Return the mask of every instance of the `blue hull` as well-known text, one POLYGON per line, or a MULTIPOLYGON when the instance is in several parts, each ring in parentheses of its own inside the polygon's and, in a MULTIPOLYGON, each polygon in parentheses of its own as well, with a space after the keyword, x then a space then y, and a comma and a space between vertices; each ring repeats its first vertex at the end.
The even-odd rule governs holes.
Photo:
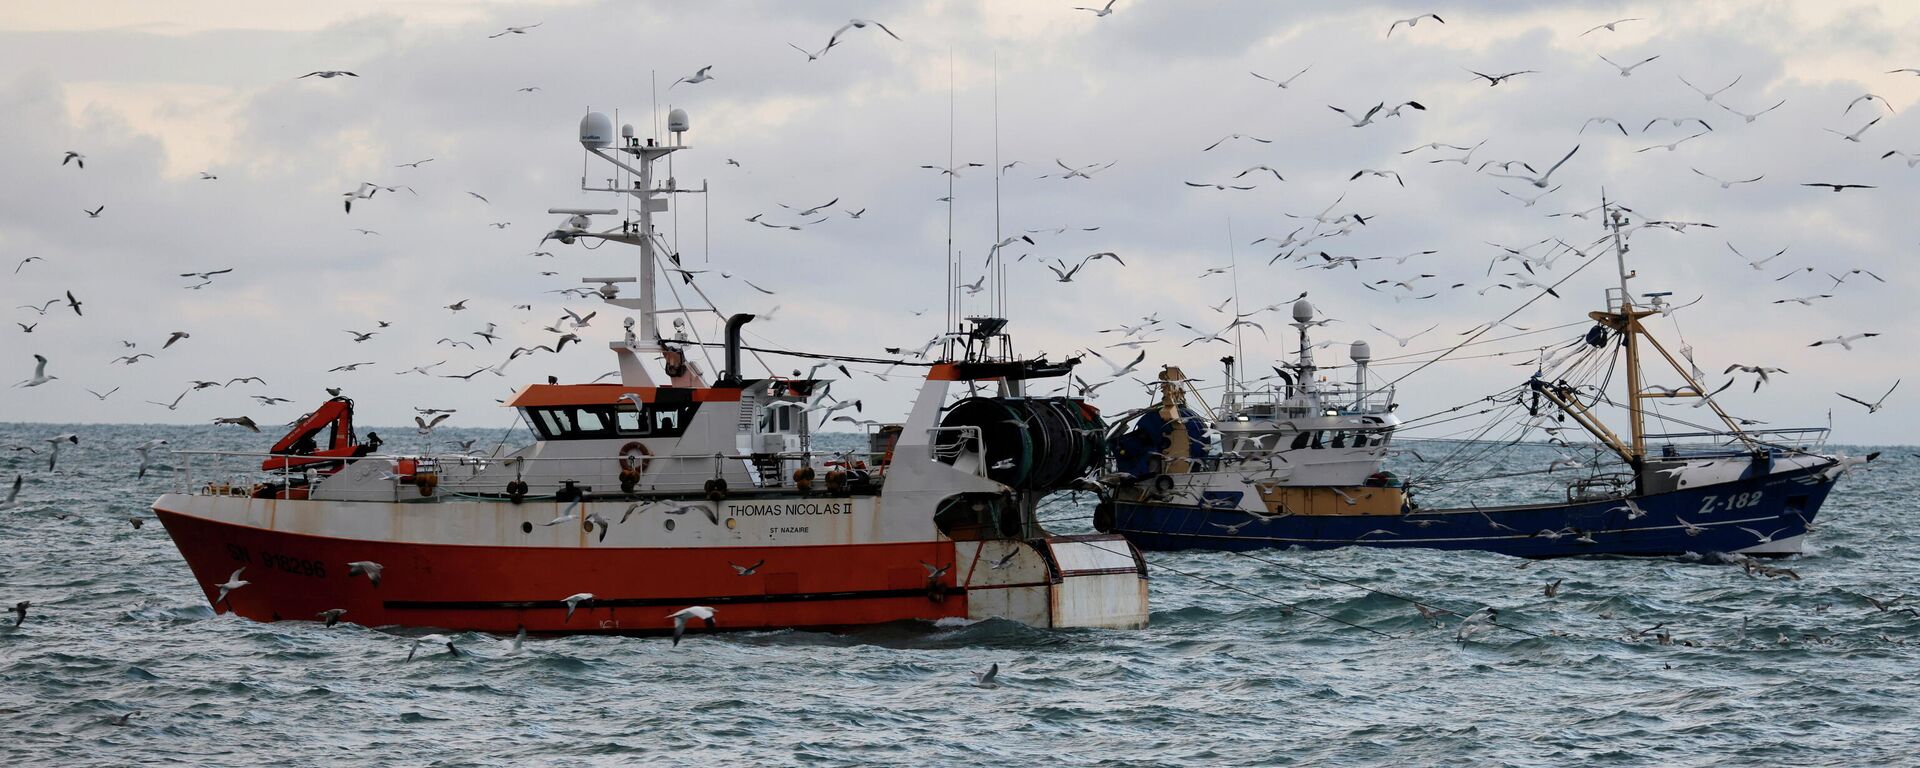
POLYGON ((1256 519, 1241 510, 1120 501, 1114 505, 1114 528, 1143 550, 1210 550, 1243 551, 1270 548, 1326 549, 1349 546, 1400 547, 1484 551, 1533 558, 1591 555, 1671 556, 1716 553, 1790 554, 1798 551, 1798 542, 1834 485, 1821 468, 1808 468, 1634 498, 1645 514, 1633 520, 1621 500, 1540 505, 1414 511, 1393 515, 1295 516, 1256 519), (1771 539, 1769 543, 1742 528, 1750 528, 1771 539))

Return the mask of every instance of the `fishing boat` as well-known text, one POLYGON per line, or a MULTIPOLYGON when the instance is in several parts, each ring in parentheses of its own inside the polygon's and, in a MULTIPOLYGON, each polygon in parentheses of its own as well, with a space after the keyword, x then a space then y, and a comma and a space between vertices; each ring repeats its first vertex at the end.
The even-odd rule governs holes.
POLYGON ((1474 487, 1492 478, 1403 476, 1386 469, 1400 421, 1392 384, 1369 384, 1370 347, 1356 341, 1348 352, 1355 373, 1351 382, 1328 382, 1314 362, 1309 330, 1317 324, 1314 307, 1302 298, 1292 309, 1300 344, 1297 360, 1252 383, 1236 380, 1233 358, 1226 358, 1228 383, 1217 407, 1208 408, 1200 392, 1176 367, 1160 372, 1157 402, 1117 421, 1093 523, 1097 530, 1119 533, 1144 550, 1381 547, 1480 550, 1533 558, 1584 555, 1790 555, 1800 553, 1822 503, 1846 471, 1877 456, 1855 457, 1825 451, 1826 428, 1756 430, 1725 412, 1704 386, 1687 349, 1678 357, 1649 332, 1642 320, 1671 311, 1661 292, 1643 294, 1644 304, 1634 301, 1621 231, 1627 212, 1603 203, 1619 277, 1588 331, 1501 398, 1523 412, 1525 425, 1545 430, 1561 446, 1560 432, 1586 431, 1600 460, 1560 459, 1524 473, 1547 479, 1564 462, 1565 498, 1526 504, 1484 502, 1474 487), (1692 399, 1718 422, 1710 429, 1650 435, 1645 425, 1652 402, 1692 399), (1603 385, 1571 381, 1564 374, 1577 366, 1608 371, 1612 358, 1624 362, 1624 396, 1611 396, 1603 385), (1628 434, 1620 436, 1597 413, 1600 404, 1618 404, 1626 414, 1628 434), (1647 383, 1649 354, 1683 382, 1671 387, 1647 383), (1451 506, 1425 507, 1419 497, 1448 483, 1451 506))
POLYGON ((826 451, 809 423, 855 403, 834 398, 830 380, 745 372, 742 344, 748 314, 725 315, 724 366, 711 379, 691 351, 702 345, 689 318, 714 307, 659 306, 656 287, 680 280, 653 219, 678 195, 703 193, 657 177, 657 165, 687 147, 687 114, 674 109, 666 120, 671 139, 641 139, 600 111, 585 115, 578 135, 587 155, 616 166, 616 178, 580 188, 636 200, 638 210, 555 208, 567 222, 547 236, 564 244, 614 243, 638 247, 638 275, 585 280, 607 304, 632 313, 609 347, 618 361, 619 383, 531 384, 506 401, 533 434, 530 444, 512 451, 394 454, 355 430, 353 399, 339 395, 321 404, 261 455, 176 451, 180 487, 152 505, 214 609, 261 621, 337 618, 366 625, 502 632, 647 634, 674 631, 676 613, 693 606, 711 607, 713 629, 830 628, 910 620, 1001 618, 1040 627, 1141 628, 1148 620, 1146 567, 1138 551, 1118 534, 1051 535, 1034 516, 1041 497, 1069 487, 1104 461, 1101 415, 1081 399, 1028 395, 1028 382, 1069 375, 1074 363, 1014 356, 1001 318, 976 317, 943 338, 931 362, 881 361, 926 371, 905 419, 873 426, 858 450, 826 451), (220 474, 210 467, 246 461, 244 472, 220 474), (613 226, 596 228, 594 218, 624 216, 613 226), (670 315, 676 331, 663 337, 659 320, 670 315))

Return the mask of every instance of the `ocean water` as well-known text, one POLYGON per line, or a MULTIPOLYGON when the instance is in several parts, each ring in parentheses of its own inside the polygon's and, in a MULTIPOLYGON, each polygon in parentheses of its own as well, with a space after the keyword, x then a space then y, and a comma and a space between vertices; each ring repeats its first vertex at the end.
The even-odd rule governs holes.
MULTIPOLYGON (((856 765, 1376 765, 1385 763, 1503 765, 1911 764, 1920 745, 1920 618, 1874 609, 1864 597, 1895 598, 1920 580, 1911 521, 1920 463, 1912 449, 1890 449, 1866 471, 1852 472, 1822 510, 1806 556, 1786 562, 1802 580, 1750 577, 1737 567, 1690 559, 1521 561, 1501 556, 1407 550, 1152 554, 1152 627, 1137 631, 1040 631, 1005 622, 901 624, 836 633, 782 631, 694 634, 677 649, 661 638, 531 637, 523 655, 504 656, 504 637, 456 633, 462 656, 428 652, 407 663, 410 634, 307 622, 258 623, 213 614, 160 525, 130 526, 174 480, 163 467, 138 480, 131 445, 161 436, 181 447, 259 451, 268 440, 230 427, 0 425, 0 484, 25 475, 20 506, 0 513, 0 605, 33 601, 24 626, 0 625, 0 719, 8 765, 856 765), (1457 641, 1451 620, 1432 623, 1389 592, 1460 612, 1493 605, 1512 628, 1457 641), (44 455, 6 449, 70 431, 82 436, 48 473, 44 455), (999 663, 1001 688, 973 688, 972 672, 999 663), (1672 646, 1633 633, 1659 624, 1673 635, 1672 646), (1543 584, 1559 580, 1559 596, 1546 599, 1543 584), (109 719, 138 711, 124 727, 109 719)), ((1086 504, 1063 498, 1043 513, 1057 532, 1085 531, 1086 504)), ((380 431, 395 449, 419 438, 400 428, 380 431)), ((442 430, 438 437, 500 439, 500 432, 442 430)), ((1522 494, 1509 483, 1487 493, 1522 494)))

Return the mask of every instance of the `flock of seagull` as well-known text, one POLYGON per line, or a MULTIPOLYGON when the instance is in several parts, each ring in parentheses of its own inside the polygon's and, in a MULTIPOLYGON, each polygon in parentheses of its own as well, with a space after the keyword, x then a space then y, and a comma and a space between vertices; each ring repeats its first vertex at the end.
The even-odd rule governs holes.
MULTIPOLYGON (((1577 244, 1550 237, 1522 246, 1487 243, 1494 249, 1483 275, 1447 279, 1432 265, 1440 251, 1427 248, 1397 256, 1336 254, 1341 239, 1373 223, 1376 217, 1348 205, 1344 193, 1316 212, 1283 214, 1299 224, 1284 235, 1263 235, 1249 244, 1269 250, 1268 266, 1287 262, 1299 269, 1346 270, 1347 275, 1388 262, 1409 272, 1368 276, 1360 285, 1391 297, 1395 302, 1431 300, 1444 291, 1472 290, 1482 296, 1496 290, 1557 295, 1549 278, 1559 260, 1586 261, 1599 243, 1577 244)), ((1561 188, 1552 178, 1579 155, 1588 128, 1632 138, 1631 124, 1643 135, 1658 129, 1692 129, 1678 136, 1663 136, 1635 152, 1676 152, 1684 145, 1720 134, 1721 129, 1698 117, 1656 117, 1631 123, 1614 116, 1595 116, 1581 123, 1565 153, 1533 160, 1477 156, 1489 142, 1430 141, 1396 153, 1407 162, 1460 166, 1465 172, 1497 180, 1495 189, 1523 209, 1533 209, 1561 188)), ((1091 346, 1081 351, 1106 365, 1109 375, 1104 381, 1070 380, 1084 397, 1133 373, 1146 363, 1149 347, 1166 340, 1159 336, 1180 328, 1182 347, 1219 343, 1231 345, 1243 328, 1267 333, 1260 320, 1266 312, 1284 313, 1294 300, 1271 303, 1245 312, 1232 295, 1217 305, 1207 305, 1218 318, 1192 322, 1161 321, 1157 312, 1099 332, 1117 334, 1105 349, 1126 348, 1131 354, 1106 355, 1091 346)), ((999 262, 1033 262, 1049 271, 1053 282, 1070 283, 1098 262, 1127 267, 1120 254, 1101 250, 1077 256, 1039 256, 1037 249, 1058 239, 1070 244, 1070 234, 1098 231, 1100 226, 1047 226, 1024 230, 987 247, 980 278, 956 286, 963 297, 985 293, 987 277, 999 262)), ((588 327, 595 314, 567 310, 543 329, 553 335, 549 343, 515 346, 503 360, 463 373, 437 373, 449 359, 414 365, 393 374, 472 380, 483 372, 502 378, 508 362, 535 353, 560 354, 569 344, 582 341, 578 331, 588 327)), ((799 231, 837 217, 859 221, 868 209, 841 206, 842 196, 834 195, 824 203, 779 203, 780 210, 753 214, 745 222, 772 230, 799 231)), ((1808 307, 1832 298, 1853 276, 1888 282, 1872 271, 1822 262, 1791 268, 1774 281, 1812 282, 1821 286, 1804 294, 1771 301, 1808 307)), ((1348 106, 1324 105, 1356 131, 1429 112, 1429 106, 1414 99, 1383 99, 1366 106, 1363 100, 1348 106)), ((1289 179, 1267 163, 1249 163, 1242 171, 1218 180, 1179 179, 1179 187, 1210 193, 1246 192, 1289 179)), ((63 296, 17 308, 35 313, 39 321, 18 323, 22 335, 33 334, 42 323, 59 316, 65 322, 85 322, 84 303, 69 289, 63 296)), ((1724 99, 1742 77, 1710 90, 1676 73, 1679 82, 1745 126, 1784 106, 1784 100, 1750 112, 1724 99)), ((123 353, 110 363, 131 367, 194 338, 189 330, 171 330, 161 338, 120 341, 123 353), (154 351, 132 351, 147 342, 154 351)), ((833 30, 819 49, 788 43, 810 63, 821 61, 855 31, 871 29, 899 42, 902 37, 879 21, 855 18, 833 30)), ((1052 169, 1031 179, 1090 185, 1119 161, 1072 162, 1054 157, 1052 169)), ((344 215, 352 216, 357 201, 364 209, 381 193, 419 195, 412 185, 366 181, 339 195, 344 215)), ((491 348, 501 339, 498 322, 482 322, 466 335, 441 337, 435 345, 472 350, 491 348)), ((1595 55, 1622 78, 1645 77, 1662 62, 1661 55, 1612 57, 1597 51, 1595 55)), ((1691 229, 1717 229, 1713 223, 1671 220, 1621 207, 1637 219, 1628 234, 1653 229, 1684 233, 1691 229)), ((262 378, 250 376, 218 381, 193 381, 173 399, 146 401, 172 412, 191 393, 245 384, 266 387, 262 378)), ((1273 139, 1235 131, 1194 150, 1225 154, 1270 145, 1273 139)), ((1546 75, 1535 69, 1484 71, 1468 69, 1464 74, 1489 88, 1546 75)), ((708 272, 724 279, 738 279, 759 295, 776 293, 725 271, 689 269, 674 256, 667 271, 689 284, 708 272)), ((822 412, 822 421, 862 422, 834 411, 859 406, 859 400, 840 401, 821 389, 822 402, 807 404, 808 412, 822 412)), ((1730 387, 1734 373, 1754 375, 1753 392, 1787 370, 1768 365, 1737 363, 1724 370, 1730 387)), ((32 389, 60 381, 46 355, 33 353, 32 375, 13 386, 32 389)), ((1250 72, 1264 86, 1291 93, 1315 71, 1309 63, 1283 78, 1250 72)), ((715 626, 715 610, 693 605, 672 615, 676 645, 690 620, 715 626)), ((1345 179, 1350 183, 1408 183, 1398 169, 1360 168, 1345 179)), ((1384 34, 1389 39, 1413 33, 1422 23, 1449 24, 1435 13, 1391 21, 1384 34)), ((706 86, 721 80, 714 72, 725 67, 708 63, 675 80, 668 88, 706 86)), ((1823 129, 1841 141, 1859 145, 1884 116, 1877 114, 1852 128, 1823 129)), ((203 290, 235 267, 182 272, 182 289, 203 290)), ((1723 190, 1763 182, 1766 173, 1729 179, 1692 167, 1692 172, 1723 190)), ((952 166, 920 164, 951 185, 985 163, 967 162, 952 166)), ((416 408, 419 433, 425 436, 454 413, 453 409, 416 408)), ((1875 190, 1877 185, 1811 179, 1798 185, 1837 193, 1875 190)), ((1870 92, 1851 99, 1839 113, 1845 118, 1858 108, 1893 111, 1884 98, 1870 92)), ((1783 247, 1764 259, 1749 259, 1730 239, 1724 244, 1743 266, 1760 272, 1789 251, 1783 247)), ((1859 332, 1813 341, 1809 347, 1834 346, 1847 351, 1880 332, 1859 332)), ((371 329, 343 329, 357 345, 400 330, 384 319, 371 329)), ((925 359, 936 341, 885 347, 887 352, 903 359, 925 359)), ((66 151, 58 163, 77 172, 102 173, 81 151, 66 151)), ((76 434, 46 437, 47 471, 55 471, 60 445, 78 443, 76 434)), ((318 69, 293 79, 359 79, 361 75, 346 69, 318 69)), ((1899 381, 1874 400, 1839 393, 1839 397, 1879 413, 1899 381)), ((365 576, 377 589, 383 574, 379 563, 351 563, 352 575, 365 576)), ((1370 323, 1403 348, 1439 328, 1438 324, 1405 336, 1370 323)), ((167 445, 162 439, 139 446, 137 474, 143 477, 151 463, 150 453, 167 445)), ((1619 25, 1647 20, 1625 17, 1591 27, 1579 37, 1616 32, 1619 25)), ((1900 158, 1909 168, 1920 166, 1920 154, 1895 149, 1878 155, 1880 160, 1900 158)), ((219 589, 219 602, 248 585, 238 570, 219 589)), ((1098 7, 1075 7, 1101 20, 1123 11, 1112 0, 1098 7)), ((1238 264, 1207 267, 1195 280, 1233 276, 1238 264)), ((214 422, 260 432, 258 424, 248 416, 228 416, 214 422)), ((459 653, 446 637, 429 635, 414 640, 408 658, 423 644, 444 643, 450 653, 459 653)), ((1550 214, 1546 217, 1587 219, 1601 212, 1599 206, 1550 214)), ((507 28, 488 39, 534 34, 539 23, 507 28)), ((582 593, 565 597, 569 619, 577 606, 592 604, 593 594, 582 593)), ((355 361, 328 368, 327 373, 350 373, 379 362, 355 361)), ((985 688, 996 685, 997 665, 977 674, 975 682, 985 688)), ((264 407, 290 402, 288 398, 256 393, 248 396, 264 407)), ((15 507, 23 478, 17 475, 1 509, 15 507)), ((985 172, 1006 178, 1024 163, 1016 160, 985 172)), ((592 288, 556 290, 564 298, 592 299, 592 288)), ((394 164, 394 170, 417 171, 436 157, 394 164)), ((331 626, 346 610, 332 609, 317 616, 331 626)), ((465 298, 444 306, 454 316, 469 309, 465 298)), ((41 258, 28 256, 14 267, 16 276, 41 258)), ((101 219, 106 207, 81 208, 89 219, 101 219)), ((476 191, 465 191, 480 206, 491 206, 490 199, 476 191)), ((1920 75, 1920 67, 1888 70, 1888 75, 1920 75)), ((25 620, 28 602, 16 605, 16 623, 25 620)), ((86 390, 102 401, 114 395, 119 386, 102 393, 86 390)), ((202 171, 199 179, 215 183, 219 175, 202 171)), ((12 450, 42 451, 38 446, 7 446, 12 450)), ((355 229, 361 236, 380 236, 376 230, 355 229)), ((493 222, 488 225, 504 231, 512 222, 493 222)), ((532 258, 551 258, 550 252, 533 251, 532 258)), ((519 304, 513 309, 532 312, 532 304, 519 304)), ((953 204, 951 193, 933 202, 953 204)), ((1047 281, 1047 274, 1034 271, 1035 279, 1047 281)), ((726 166, 741 167, 739 161, 727 159, 726 166)), ((518 652, 523 631, 511 647, 518 652)), ((889 374, 864 371, 883 380, 889 374)))

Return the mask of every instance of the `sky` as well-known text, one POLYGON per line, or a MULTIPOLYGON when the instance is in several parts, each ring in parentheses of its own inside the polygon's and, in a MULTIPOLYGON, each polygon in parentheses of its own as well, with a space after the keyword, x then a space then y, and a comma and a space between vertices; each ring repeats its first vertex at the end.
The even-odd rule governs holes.
MULTIPOLYGON (((456 426, 506 427, 515 417, 495 402, 527 382, 586 382, 612 370, 621 310, 557 293, 585 276, 632 273, 634 251, 538 242, 560 219, 548 207, 616 207, 607 195, 585 193, 577 123, 588 109, 616 112, 646 135, 670 107, 689 111, 693 127, 672 171, 682 187, 710 185, 707 197, 682 196, 662 229, 723 311, 774 314, 748 328, 754 344, 863 356, 920 346, 940 330, 950 238, 970 283, 997 236, 1044 229, 1011 249, 1007 303, 1018 348, 1058 359, 1091 347, 1124 363, 1106 329, 1163 319, 1142 371, 1170 363, 1217 384, 1223 343, 1197 342, 1174 322, 1217 333, 1232 317, 1306 293, 1333 322, 1315 340, 1369 340, 1377 357, 1445 349, 1538 293, 1514 283, 1501 249, 1559 238, 1584 247, 1604 234, 1588 211, 1604 193, 1645 219, 1714 225, 1634 231, 1629 258, 1635 292, 1671 291, 1681 309, 1651 325, 1672 346, 1688 345, 1716 388, 1732 363, 1785 368, 1755 393, 1746 374, 1717 400, 1734 413, 1780 426, 1833 424, 1837 443, 1908 444, 1920 417, 1901 388, 1874 414, 1835 393, 1871 400, 1914 371, 1910 350, 1920 318, 1903 304, 1916 286, 1920 171, 1889 150, 1920 154, 1920 76, 1887 72, 1920 65, 1920 5, 1893 2, 1437 3, 1116 2, 1104 18, 1060 2, 748 3, 549 2, 61 3, 0 4, 0 173, 1 384, 28 379, 40 353, 58 380, 0 395, 0 421, 201 423, 231 415, 282 424, 344 387, 369 425, 410 422, 416 408, 457 408, 456 426), (537 354, 469 380, 403 373, 462 374, 499 363, 514 346, 550 343, 563 308, 601 313, 561 355, 537 354), (1260 238, 1338 229, 1298 218, 1329 210, 1367 219, 1287 255, 1260 238), (1477 169, 1484 160, 1520 160, 1542 170, 1577 146, 1546 189, 1477 169), (876 19, 897 35, 854 29, 815 62, 789 45, 817 51, 849 17, 876 19), (1357 128, 1336 112, 1409 101, 1425 106, 1357 128), (791 212, 837 198, 823 221, 795 231, 746 221, 800 222, 791 212), (1062 283, 1044 264, 1112 251, 1062 283), (361 181, 404 188, 340 206, 361 181), (1469 164, 1427 162, 1463 154, 1425 144, 1479 145, 1469 164), (1088 178, 1059 179, 1060 165, 1112 164, 1088 178), (38 306, 72 291, 86 314, 38 306), (1852 351, 1811 341, 1869 331, 1852 351), (1470 72, 1536 71, 1490 86, 1470 72), (266 379, 188 392, 191 380, 266 379), (947 204, 949 156, 966 168, 947 204), (179 273, 231 269, 202 287, 179 273), (1328 270, 1320 254, 1372 260, 1328 270), (1393 29, 1391 22, 1430 11, 1443 17, 1393 29), (1836 194, 1806 182, 1873 185, 1836 194), (711 81, 670 85, 711 64, 711 81), (299 77, 338 68, 359 77, 299 77), (1389 284, 1428 273, 1411 291, 1389 284), (500 341, 473 336, 491 322, 500 341)), ((1525 380, 1538 346, 1574 338, 1618 275, 1602 261, 1508 320, 1543 333, 1468 348, 1397 383, 1403 417, 1447 409, 1525 380)), ((918 381, 874 378, 866 367, 834 388, 883 421, 903 418, 918 381)), ((1239 354, 1254 371, 1291 354, 1284 312, 1249 315, 1239 354)), ((1125 383, 1096 393, 1109 412, 1145 405, 1141 389, 1125 383)), ((1552 284, 1580 260, 1570 256, 1530 277, 1552 284)), ((1318 353, 1323 363, 1344 364, 1343 345, 1318 353)), ((963 298, 969 314, 987 310, 985 294, 963 298)), ((808 363, 770 358, 782 374, 808 363)))

